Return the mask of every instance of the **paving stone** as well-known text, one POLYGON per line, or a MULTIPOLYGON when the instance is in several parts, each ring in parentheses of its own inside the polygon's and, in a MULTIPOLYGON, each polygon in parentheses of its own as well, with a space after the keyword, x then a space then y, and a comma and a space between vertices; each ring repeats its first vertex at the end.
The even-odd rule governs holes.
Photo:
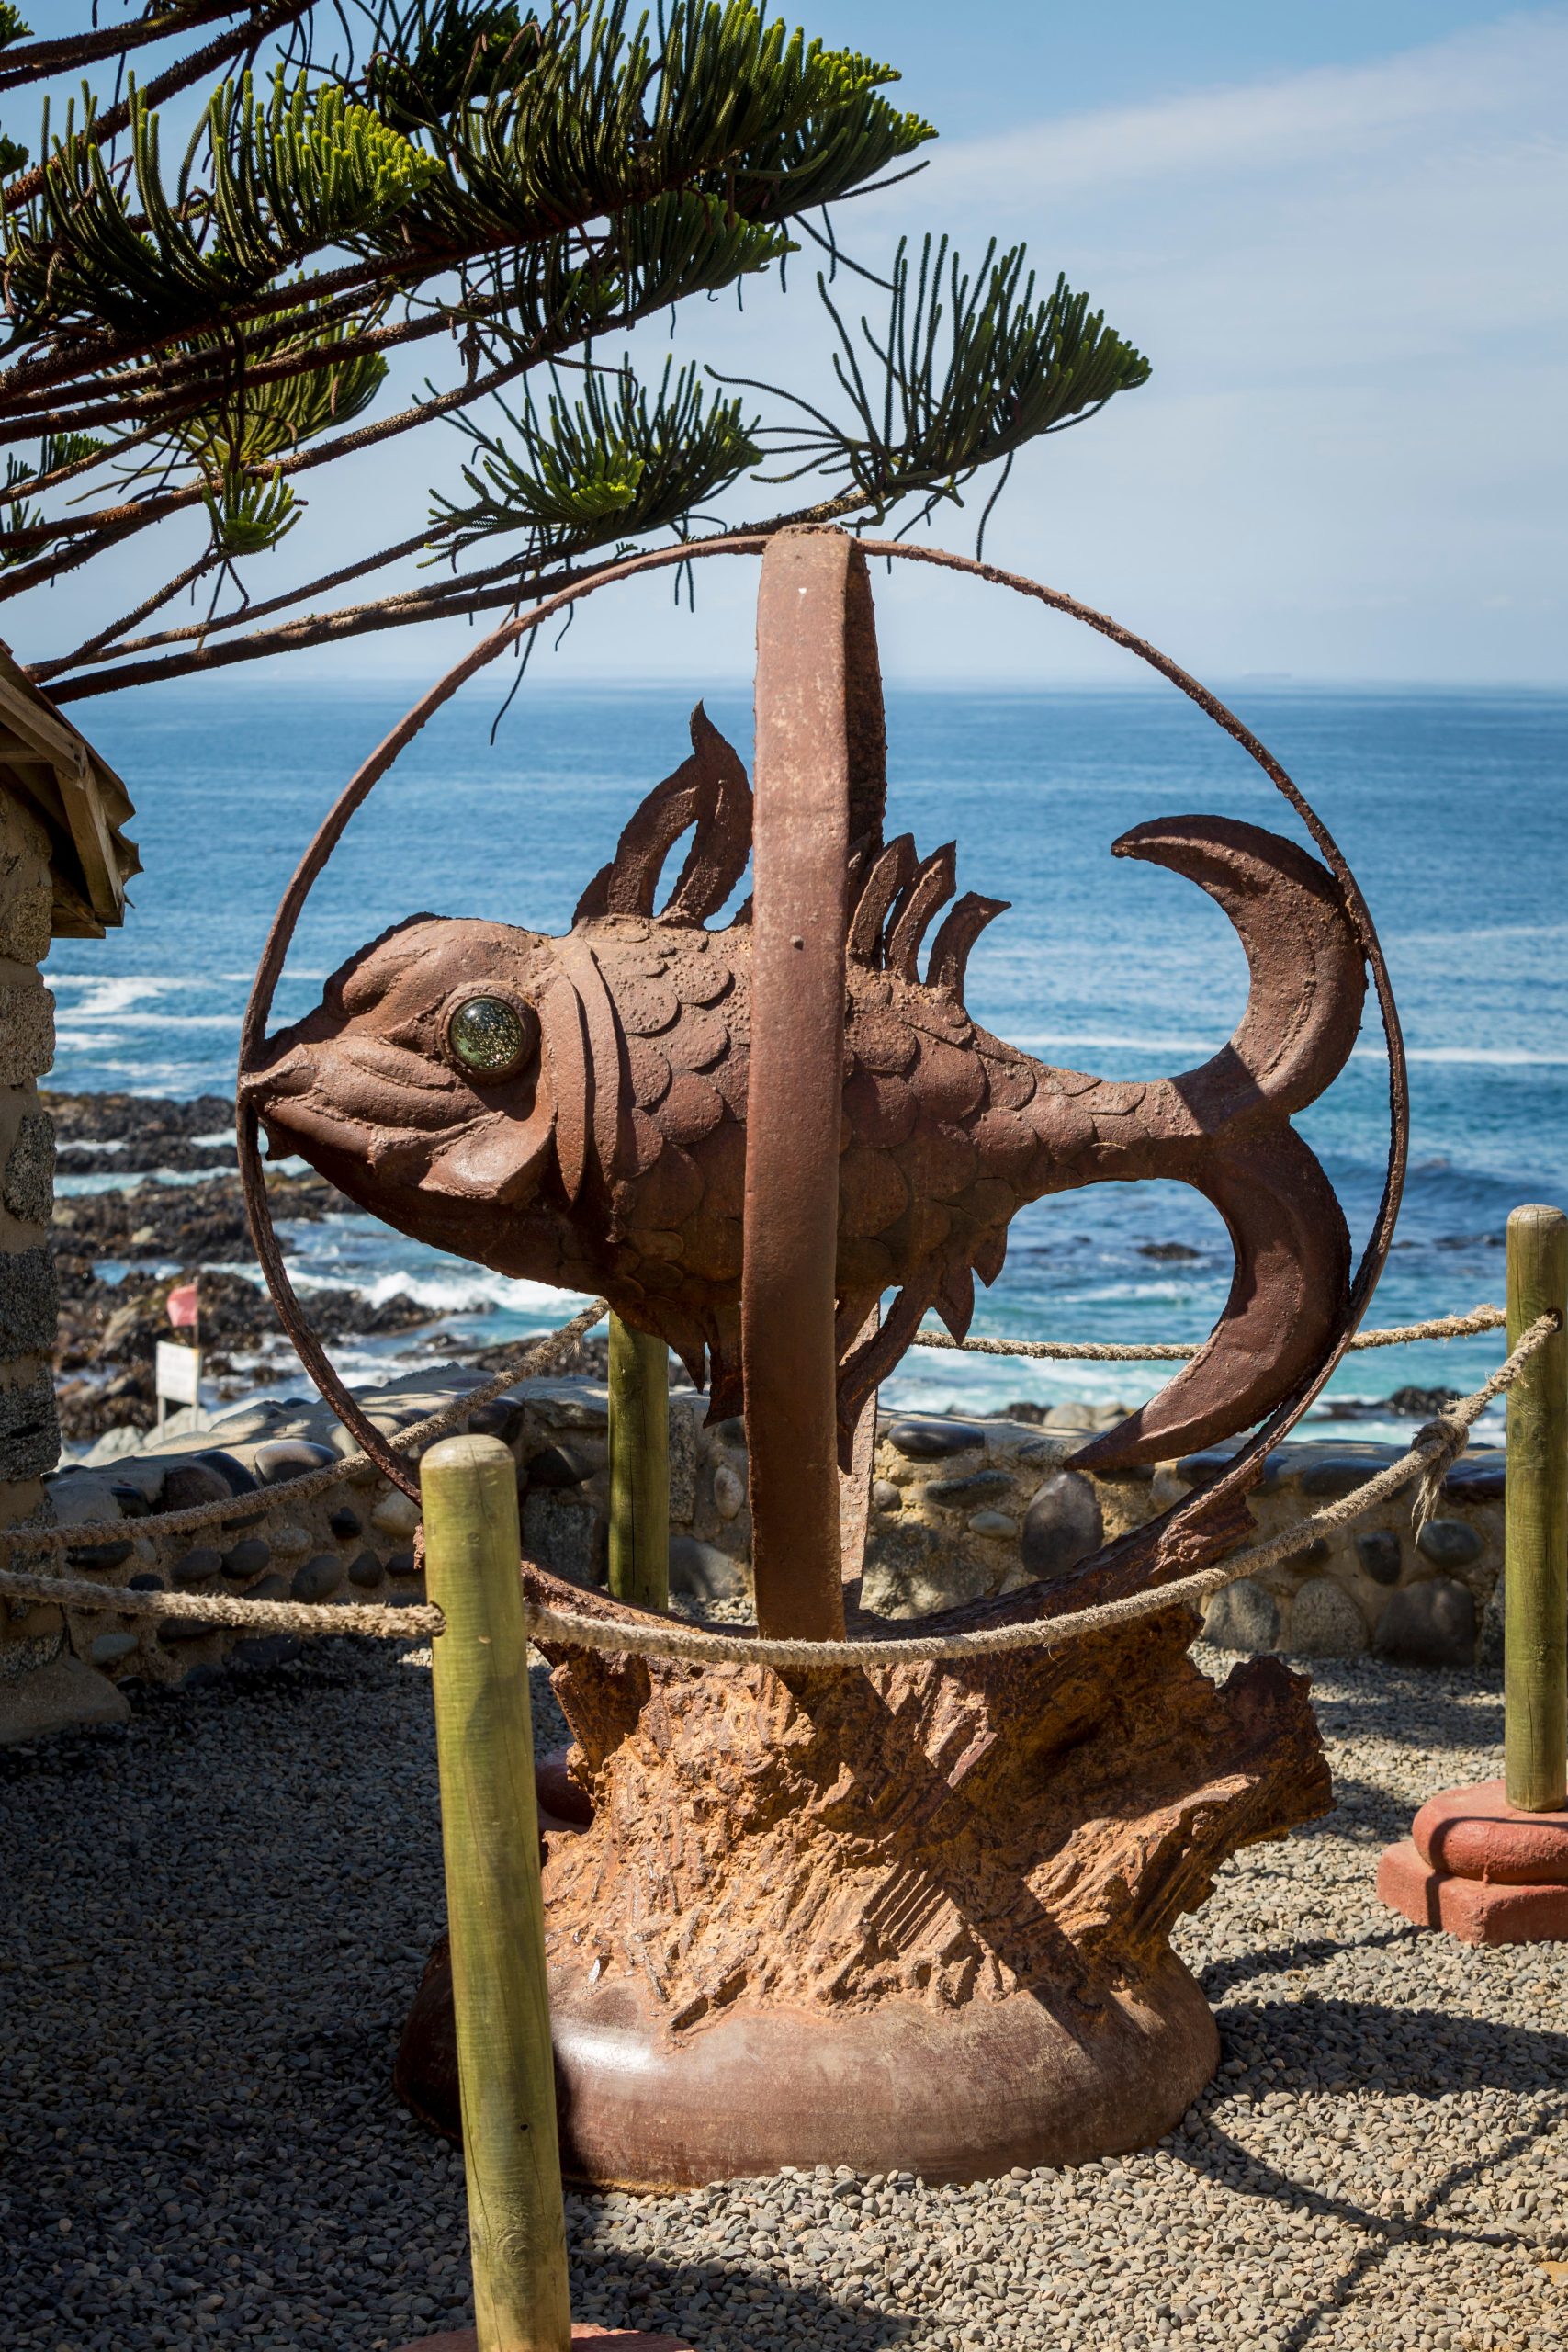
POLYGON ((338 1458, 331 1445, 315 1443, 299 1436, 270 1441, 257 1447, 251 1462, 255 1476, 262 1487, 273 1487, 310 1474, 313 1470, 332 1465, 338 1458))
POLYGON ((338 1554, 321 1553, 304 1562, 294 1573, 290 1587, 291 1598, 303 1603, 322 1603, 340 1589, 347 1577, 347 1566, 338 1554))
POLYGON ((1291 1606, 1289 1645, 1292 1652, 1313 1657, 1345 1657, 1358 1655, 1368 1646, 1367 1623, 1348 1593, 1331 1577, 1309 1578, 1295 1593, 1291 1606))
POLYGON ((529 1459, 525 1466, 525 1480, 530 1487, 552 1491, 568 1490, 581 1486, 593 1476, 594 1464, 584 1452, 569 1444, 556 1444, 546 1448, 529 1459))
POLYGON ((1380 1656, 1405 1664, 1437 1668, 1471 1666, 1475 1654, 1477 1618, 1474 1600, 1467 1586, 1449 1577, 1436 1577, 1402 1589, 1392 1595, 1378 1622, 1372 1645, 1380 1656))
POLYGON ((19 1481, 40 1476, 55 1465, 61 1446, 52 1378, 46 1370, 0 1392, 0 1481, 19 1481))
POLYGON ((0 1176, 0 1200, 24 1226, 46 1226, 54 1212, 54 1123, 47 1110, 27 1110, 17 1124, 17 1135, 5 1165, 5 1176, 0 1176))
POLYGON ((1397 1533, 1385 1530, 1373 1530, 1361 1532, 1356 1539, 1356 1548, 1361 1570, 1375 1583, 1388 1587, 1396 1586, 1402 1574, 1403 1557, 1401 1542, 1397 1533))
POLYGON ((1483 1540, 1477 1530, 1465 1521, 1439 1517, 1427 1521, 1418 1531, 1416 1538, 1416 1547, 1423 1557, 1439 1568, 1451 1570, 1470 1566, 1481 1558, 1483 1549, 1483 1540))
POLYGON ((1204 1639, 1218 1647, 1251 1655, 1269 1654, 1280 1647, 1280 1616, 1276 1597, 1257 1580, 1243 1577, 1209 1598, 1204 1610, 1204 1639))
POLYGON ((1046 1580, 1058 1578, 1101 1546, 1102 1524, 1098 1493, 1092 1481, 1082 1473, 1062 1469, 1046 1477, 1032 1498, 1023 1521, 1021 1545, 1022 1565, 1031 1577, 1046 1580))
POLYGON ((896 1421, 885 1431, 888 1442, 905 1457, 913 1460, 933 1460, 985 1446, 986 1433, 984 1428, 956 1420, 942 1419, 909 1419, 896 1421))

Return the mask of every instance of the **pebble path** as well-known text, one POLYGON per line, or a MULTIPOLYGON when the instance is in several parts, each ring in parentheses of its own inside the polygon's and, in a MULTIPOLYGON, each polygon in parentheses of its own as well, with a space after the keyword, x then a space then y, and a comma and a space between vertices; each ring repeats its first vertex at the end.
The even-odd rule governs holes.
MULTIPOLYGON (((1235 2352, 1464 2352, 1560 2346, 1568 2331, 1568 1946, 1475 1951, 1405 1926, 1375 1902, 1376 1854, 1432 1789, 1499 1770, 1500 1698, 1482 1679, 1334 1661, 1314 1669, 1340 1804, 1328 1822, 1238 1858, 1179 1940, 1219 2016, 1225 2052, 1219 2079, 1157 2149, 1064 2173, 1043 2169, 976 2188, 927 2188, 908 2176, 794 2175, 658 2199, 569 2196, 575 2314, 609 2324, 673 2326, 704 2352, 988 2352, 1190 2346, 1235 2352)), ((0 2305, 6 2352, 141 2352, 141 2347, 244 2346, 256 2352, 373 2352, 469 2319, 461 2162, 413 2125, 388 2092, 390 2052, 443 1905, 428 1678, 420 1659, 346 1642, 275 1668, 142 1701, 131 1724, 0 1754, 0 1867, 9 1890, 0 1964, 0 2305)))

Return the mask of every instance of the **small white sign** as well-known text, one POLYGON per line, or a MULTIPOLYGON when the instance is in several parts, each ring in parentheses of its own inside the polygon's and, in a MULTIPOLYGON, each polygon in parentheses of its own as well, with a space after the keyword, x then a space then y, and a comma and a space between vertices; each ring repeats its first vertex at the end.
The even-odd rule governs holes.
POLYGON ((199 1405, 200 1398, 201 1351, 160 1340, 156 1344, 154 1374, 156 1393, 159 1399, 186 1405, 199 1405))

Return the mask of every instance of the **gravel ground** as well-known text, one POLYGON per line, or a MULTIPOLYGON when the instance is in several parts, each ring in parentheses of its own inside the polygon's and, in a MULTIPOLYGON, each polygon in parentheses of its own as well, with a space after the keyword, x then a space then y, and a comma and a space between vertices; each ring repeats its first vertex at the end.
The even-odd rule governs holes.
MULTIPOLYGON (((1340 1807, 1326 1824, 1241 1857, 1180 1939, 1220 2018, 1226 2053, 1220 2079, 1161 2147, 1133 2157, 968 2189, 924 2189, 915 2179, 795 2175, 656 2199, 569 2197, 575 2312, 609 2324, 675 2324, 704 2352, 1187 2345, 1241 2352, 1560 2345, 1567 2309, 1568 2206, 1568 1957, 1562 1947, 1476 1952, 1406 1927, 1375 1903, 1375 1856, 1432 1789, 1498 1770, 1501 1702, 1480 1679, 1319 1661, 1315 1691, 1333 1751, 1340 1807)), ((443 1905, 426 1671, 382 1648, 341 1644, 286 1667, 145 1701, 127 1729, 73 1736, 0 1757, 0 1849, 11 1887, 0 1999, 4 2158, 0 2288, 6 2352, 133 2352, 133 2347, 244 2345, 271 2352, 368 2352, 468 2318, 461 2163, 411 2123, 386 2087, 395 2036, 443 1905)))

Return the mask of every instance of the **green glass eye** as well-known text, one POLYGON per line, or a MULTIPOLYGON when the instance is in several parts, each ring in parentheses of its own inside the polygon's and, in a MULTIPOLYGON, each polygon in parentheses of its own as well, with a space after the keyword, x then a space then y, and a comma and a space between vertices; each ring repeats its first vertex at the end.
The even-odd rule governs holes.
POLYGON ((516 1006, 499 997, 478 995, 458 1005, 448 1021, 448 1037, 452 1054, 465 1069, 479 1078, 499 1078, 509 1074, 522 1063, 532 1042, 529 1026, 516 1006))

